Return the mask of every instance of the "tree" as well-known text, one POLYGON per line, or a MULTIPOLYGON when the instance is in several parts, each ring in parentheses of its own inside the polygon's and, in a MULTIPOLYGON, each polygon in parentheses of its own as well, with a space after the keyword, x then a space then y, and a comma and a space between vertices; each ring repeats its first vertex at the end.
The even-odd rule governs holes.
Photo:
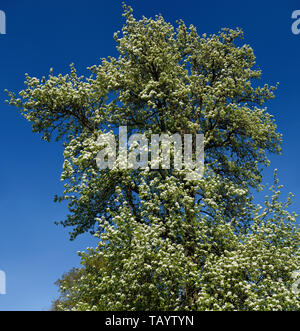
MULTIPOLYGON (((298 248, 299 244, 299 234, 293 226, 294 217, 286 211, 291 199, 284 204, 279 201, 279 188, 276 184, 272 189, 274 195, 265 201, 265 208, 261 211, 259 207, 254 212, 254 221, 246 233, 236 233, 232 224, 219 219, 212 225, 205 219, 200 219, 193 230, 198 241, 193 244, 195 252, 193 256, 188 255, 183 244, 179 244, 169 238, 164 239, 165 228, 159 221, 150 226, 136 222, 133 218, 129 207, 124 204, 115 218, 118 227, 107 225, 98 247, 81 254, 82 262, 82 277, 72 284, 67 281, 61 281, 60 286, 62 294, 57 306, 58 310, 222 310, 250 310, 300 310, 299 297, 293 290, 293 273, 299 266, 298 248), (85 273, 86 268, 95 258, 108 260, 109 269, 101 267, 85 273), (65 300, 66 294, 71 298, 73 305, 68 307, 65 300)), ((179 227, 174 220, 172 224, 176 232, 179 227)), ((155 208, 155 201, 148 208, 155 208)))
MULTIPOLYGON (((66 288, 71 289, 81 277, 83 273, 82 269, 78 268, 72 268, 69 272, 65 273, 62 275, 62 279, 58 279, 55 283, 55 285, 57 285, 60 289, 65 283, 66 288)), ((76 305, 76 301, 74 300, 74 296, 70 296, 70 292, 71 291, 67 290, 64 294, 64 300, 60 299, 55 300, 52 304, 51 311, 59 311, 59 305, 64 305, 64 309, 72 309, 72 307, 76 305)))
POLYGON ((84 301, 87 307, 95 305, 99 301, 97 297, 90 295, 88 290, 85 295, 80 287, 79 290, 75 295, 74 289, 81 280, 81 278, 89 277, 90 278, 93 273, 94 280, 101 276, 101 271, 107 268, 107 264, 103 258, 95 256, 90 258, 85 264, 83 268, 73 268, 68 272, 62 275, 62 278, 57 280, 55 283, 61 290, 61 295, 59 299, 55 300, 52 304, 52 311, 66 310, 70 310, 77 305, 78 299, 79 298, 84 301))
MULTIPOLYGON (((26 89, 20 92, 20 99, 10 92, 10 103, 19 108, 23 116, 32 123, 33 131, 43 133, 43 139, 48 141, 53 137, 63 142, 65 159, 62 179, 65 183, 65 191, 56 201, 68 200, 70 213, 62 225, 72 227, 71 240, 86 230, 99 237, 99 246, 95 249, 81 254, 83 267, 92 259, 99 258, 107 261, 107 267, 98 269, 99 274, 85 272, 75 284, 62 281, 61 290, 71 292, 73 310, 146 310, 153 309, 270 310, 275 309, 290 310, 299 309, 299 299, 292 289, 292 274, 299 266, 299 230, 294 224, 296 215, 288 212, 289 198, 286 204, 280 203, 276 177, 272 200, 267 200, 263 212, 253 204, 253 190, 262 190, 262 168, 270 164, 266 153, 280 153, 281 134, 277 133, 275 121, 264 106, 265 102, 273 98, 275 87, 256 84, 262 73, 255 66, 255 57, 250 45, 239 45, 244 33, 240 30, 223 29, 219 34, 199 36, 194 25, 187 28, 183 21, 179 22, 176 30, 159 15, 154 19, 143 18, 137 22, 131 8, 124 5, 125 24, 122 30, 114 35, 120 57, 103 59, 101 64, 90 67, 91 77, 78 76, 73 64, 70 74, 54 76, 51 71, 47 79, 26 76, 26 89), (204 134, 205 170, 203 178, 189 181, 184 172, 174 168, 174 164, 168 169, 153 169, 149 166, 145 169, 97 169, 96 157, 101 148, 97 142, 100 135, 105 132, 116 133, 118 126, 127 126, 128 136, 137 131, 149 138, 151 134, 204 134), (98 298, 92 304, 90 298, 98 298)), ((57 307, 66 308, 63 304, 57 307)))

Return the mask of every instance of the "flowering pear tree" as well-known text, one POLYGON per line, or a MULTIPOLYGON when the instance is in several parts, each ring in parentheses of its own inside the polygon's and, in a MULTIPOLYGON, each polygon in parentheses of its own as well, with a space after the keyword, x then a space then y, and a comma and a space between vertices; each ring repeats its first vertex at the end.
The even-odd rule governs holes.
POLYGON ((263 104, 273 98, 276 87, 257 84, 262 72, 256 67, 254 52, 249 45, 242 44, 243 34, 241 30, 224 29, 218 34, 200 36, 194 26, 187 27, 181 20, 175 28, 161 17, 135 19, 131 8, 124 5, 125 26, 114 35, 119 56, 102 59, 101 63, 88 68, 91 74, 87 79, 79 75, 72 64, 70 74, 54 76, 52 70, 48 77, 37 78, 26 75, 26 88, 17 96, 9 91, 10 104, 17 106, 24 117, 32 123, 33 132, 40 132, 47 142, 52 138, 63 143, 65 159, 61 178, 65 184, 65 191, 55 200, 68 202, 70 214, 60 224, 72 227, 71 239, 88 230, 99 239, 99 246, 81 254, 82 266, 75 281, 59 281, 62 296, 55 305, 58 310, 300 310, 299 296, 294 289, 294 272, 299 269, 299 231, 295 223, 296 216, 288 211, 291 197, 284 203, 279 200, 280 187, 275 179, 271 197, 266 199, 264 208, 253 203, 253 192, 262 190, 262 168, 269 165, 267 153, 280 153, 281 136, 276 130, 276 123, 263 104), (171 162, 169 169, 159 168, 132 169, 115 166, 111 169, 98 169, 96 159, 103 146, 99 146, 98 138, 105 133, 117 134, 117 128, 126 125, 128 134, 140 132, 150 139, 151 134, 204 134, 205 165, 203 178, 191 180, 171 162))

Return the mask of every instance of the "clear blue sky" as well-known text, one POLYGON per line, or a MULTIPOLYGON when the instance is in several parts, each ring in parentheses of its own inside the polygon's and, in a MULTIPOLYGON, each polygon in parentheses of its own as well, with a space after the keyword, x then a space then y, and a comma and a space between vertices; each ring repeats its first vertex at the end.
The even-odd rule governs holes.
MULTIPOLYGON (((79 237, 75 242, 68 241, 68 230, 54 224, 54 220, 63 219, 67 212, 66 206, 53 203, 54 194, 62 192, 62 185, 59 180, 62 167, 62 149, 59 144, 42 142, 38 135, 32 133, 30 125, 18 114, 17 110, 5 104, 4 88, 17 92, 23 88, 25 72, 38 77, 48 74, 50 66, 54 68, 54 73, 66 73, 70 63, 74 62, 82 74, 87 66, 99 63, 99 58, 116 54, 113 33, 123 27, 121 0, 101 1, 54 0, 50 1, 30 0, 1 0, 0 9, 6 11, 7 23, 7 35, 0 35, 0 106, 1 111, 0 130, 1 159, 0 168, 0 269, 7 273, 7 295, 0 295, 0 310, 47 310, 57 295, 57 290, 53 282, 64 273, 80 262, 76 252, 96 243, 89 235, 79 237)), ((224 27, 241 27, 245 33, 245 41, 254 48, 258 64, 263 71, 263 82, 272 83, 280 82, 277 97, 268 104, 269 110, 275 117, 284 140, 282 157, 272 157, 271 170, 265 173, 268 180, 272 169, 278 168, 281 183, 296 195, 294 210, 300 214, 300 177, 298 173, 300 128, 300 36, 291 33, 291 14, 296 9, 300 9, 300 1, 239 1, 165 0, 139 1, 127 0, 135 12, 136 17, 151 16, 160 13, 173 24, 178 19, 183 19, 187 25, 195 24, 199 33, 213 33, 224 27)))

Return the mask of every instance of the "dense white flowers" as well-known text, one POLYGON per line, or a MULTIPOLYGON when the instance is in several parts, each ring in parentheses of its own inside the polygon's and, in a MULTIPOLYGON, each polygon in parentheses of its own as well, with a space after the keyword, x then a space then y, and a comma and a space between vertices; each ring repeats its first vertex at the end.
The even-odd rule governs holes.
POLYGON ((273 98, 275 87, 267 85, 259 86, 256 80, 260 78, 261 72, 255 68, 255 57, 249 45, 238 46, 243 34, 241 30, 223 29, 219 34, 199 36, 194 26, 187 27, 181 20, 176 29, 161 17, 135 19, 130 8, 125 6, 126 23, 121 32, 114 35, 120 57, 102 59, 101 64, 90 67, 91 76, 87 78, 78 75, 72 64, 70 74, 54 76, 51 69, 49 76, 40 79, 26 75, 26 88, 16 96, 9 92, 11 104, 18 107, 24 117, 32 123, 33 131, 42 133, 45 140, 55 138, 62 141, 65 148, 62 178, 66 189, 58 201, 68 200, 70 213, 62 225, 72 227, 71 239, 89 230, 100 240, 98 246, 81 253, 82 268, 69 272, 59 283, 62 295, 56 304, 56 309, 71 310, 300 310, 299 296, 296 292, 294 274, 299 268, 299 230, 295 224, 295 215, 288 212, 291 196, 285 204, 279 200, 280 189, 276 178, 271 197, 266 199, 263 207, 253 204, 252 189, 262 189, 262 167, 269 165, 267 152, 280 152, 281 135, 277 133, 275 122, 264 106, 265 102, 273 98), (151 134, 204 134, 205 163, 204 176, 199 180, 188 180, 171 164, 170 169, 151 169, 150 163, 143 169, 98 169, 96 157, 103 147, 97 143, 99 137, 106 133, 116 134, 119 126, 128 126, 128 137, 137 131, 149 139, 151 134))
POLYGON ((180 217, 176 217, 179 211, 167 217, 163 223, 153 215, 157 202, 155 193, 152 199, 146 199, 142 204, 145 212, 152 221, 151 225, 140 223, 132 216, 132 212, 125 202, 121 193, 118 200, 120 206, 118 212, 112 212, 115 227, 105 222, 103 234, 96 234, 101 239, 98 247, 81 253, 83 268, 79 271, 83 276, 71 284, 65 279, 61 281, 62 298, 57 303, 56 309, 68 309, 72 303, 72 310, 185 310, 300 310, 299 296, 293 289, 295 271, 299 266, 299 232, 295 226, 295 215, 289 214, 286 209, 290 201, 290 197, 284 205, 278 200, 279 193, 275 185, 273 195, 265 204, 265 211, 254 211, 254 222, 247 230, 238 232, 234 226, 235 222, 227 223, 220 219, 212 226, 210 219, 201 218, 199 213, 192 225, 185 224, 180 217), (192 230, 193 236, 192 243, 193 254, 187 254, 189 241, 183 237, 192 230), (78 300, 84 295, 86 301, 78 300), (71 299, 64 294, 71 293, 71 299))

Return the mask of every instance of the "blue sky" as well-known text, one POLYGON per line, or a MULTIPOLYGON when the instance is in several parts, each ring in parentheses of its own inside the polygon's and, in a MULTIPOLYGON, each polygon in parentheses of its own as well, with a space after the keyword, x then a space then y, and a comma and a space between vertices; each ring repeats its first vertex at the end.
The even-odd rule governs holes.
MULTIPOLYGON (((39 77, 48 74, 50 66, 54 68, 54 73, 66 73, 72 61, 83 75, 87 66, 98 64, 100 58, 116 54, 113 33, 123 27, 121 0, 101 1, 97 0, 75 1, 1 0, 0 9, 5 11, 7 20, 7 35, 0 35, 0 141, 1 151, 0 176, 0 269, 7 273, 7 295, 0 295, 0 310, 49 310, 52 300, 58 296, 54 280, 80 262, 76 252, 94 244, 95 240, 89 235, 83 235, 73 242, 68 241, 68 230, 54 224, 55 220, 63 219, 67 212, 66 206, 53 203, 53 196, 63 190, 59 179, 62 167, 62 147, 57 143, 42 142, 38 134, 32 134, 30 125, 18 114, 17 110, 5 104, 4 88, 17 92, 24 87, 24 73, 39 77)), ((283 154, 272 158, 270 170, 266 171, 266 178, 269 182, 271 171, 278 167, 280 181, 285 187, 284 192, 292 191, 295 195, 294 210, 300 214, 300 177, 298 173, 300 129, 300 36, 291 33, 292 12, 300 7, 299 1, 237 1, 167 0, 138 1, 128 0, 138 18, 144 15, 148 17, 160 13, 173 24, 178 19, 183 19, 187 25, 194 24, 200 33, 215 33, 223 27, 241 27, 245 32, 245 43, 252 45, 257 57, 257 63, 263 71, 262 82, 273 83, 280 82, 280 86, 276 93, 277 97, 268 104, 269 112, 275 116, 279 130, 283 135, 283 154)))

